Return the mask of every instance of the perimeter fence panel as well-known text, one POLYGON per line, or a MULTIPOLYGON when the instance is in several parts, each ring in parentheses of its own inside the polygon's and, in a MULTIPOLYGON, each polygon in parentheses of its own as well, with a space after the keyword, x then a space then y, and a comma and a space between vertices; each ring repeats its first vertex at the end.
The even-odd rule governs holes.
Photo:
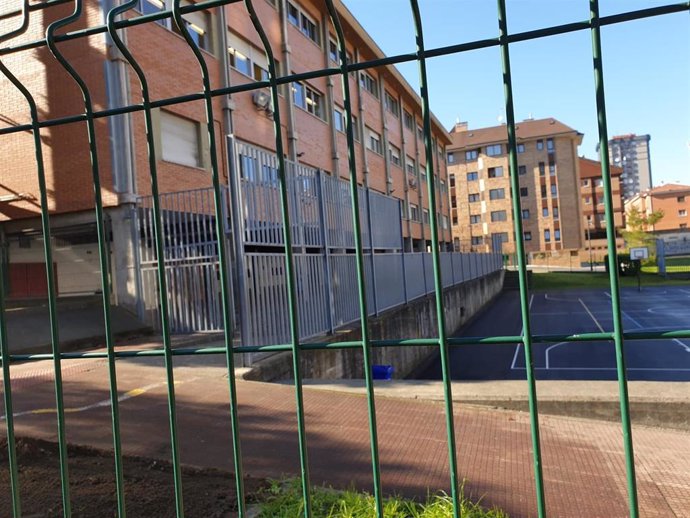
MULTIPOLYGON (((368 317, 433 293, 439 325, 435 338, 414 340, 416 344, 438 347, 442 360, 449 471, 455 518, 459 517, 459 490, 453 404, 447 359, 449 347, 466 343, 445 334, 443 288, 498 272, 503 267, 501 254, 441 252, 437 211, 430 210, 427 252, 404 253, 399 200, 358 184, 348 74, 396 64, 417 63, 419 70, 429 208, 437 206, 426 66, 427 59, 492 47, 500 48, 507 125, 512 193, 519 190, 510 47, 514 43, 578 31, 590 31, 604 194, 613 332, 535 336, 530 327, 529 297, 521 219, 514 217, 523 331, 520 335, 479 337, 475 340, 524 348, 538 517, 547 517, 537 395, 531 350, 533 343, 613 341, 615 348, 629 516, 639 518, 624 346, 625 340, 690 338, 690 329, 623 332, 620 288, 618 278, 606 115, 601 27, 690 11, 690 2, 673 3, 601 17, 598 0, 588 0, 591 16, 586 20, 514 34, 508 32, 505 0, 497 0, 498 36, 434 49, 425 48, 418 1, 408 1, 415 24, 417 52, 356 62, 348 60, 340 17, 345 11, 331 0, 323 0, 336 36, 338 66, 279 75, 270 43, 251 0, 206 0, 195 3, 167 0, 147 15, 134 11, 140 1, 100 2, 107 23, 62 32, 81 16, 90 0, 18 1, 0 13, 0 71, 3 93, 19 91, 29 109, 29 122, 13 121, 0 128, 0 141, 31 133, 38 191, 32 214, 39 218, 46 265, 52 265, 49 193, 42 147, 68 145, 58 139, 47 140, 41 131, 81 122, 86 127, 83 144, 88 145, 95 221, 97 232, 106 351, 63 353, 58 333, 57 288, 53 268, 46 267, 51 346, 49 354, 10 354, 6 326, 5 287, 0 285, 0 351, 12 517, 22 517, 20 463, 16 450, 11 364, 51 360, 53 368, 62 514, 68 518, 72 515, 61 360, 107 359, 115 474, 115 508, 103 512, 125 518, 127 485, 123 475, 115 359, 141 355, 164 358, 165 378, 176 518, 184 518, 183 485, 178 447, 173 356, 205 354, 224 356, 228 372, 230 433, 239 518, 247 518, 234 371, 234 356, 283 351, 292 356, 305 518, 312 517, 300 356, 311 351, 359 346, 364 358, 375 501, 378 518, 383 517, 375 404, 370 365, 372 348, 405 346, 403 340, 378 341, 369 339, 368 317), (95 120, 116 117, 120 123, 133 114, 144 116, 147 151, 136 166, 150 184, 151 195, 137 198, 131 219, 141 286, 141 313, 161 331, 163 347, 128 351, 115 349, 110 316, 112 283, 98 141, 95 120), (342 81, 349 182, 316 168, 286 159, 279 90, 308 77, 342 81), (213 86, 207 60, 199 46, 202 38, 186 18, 203 13, 218 14, 226 5, 242 3, 264 49, 267 68, 248 84, 213 86), (203 103, 205 118, 198 126, 198 136, 209 156, 203 170, 205 189, 159 193, 153 110, 191 102, 203 103), (159 31, 163 26, 177 31, 198 63, 200 84, 177 96, 151 99, 145 74, 120 34, 135 26, 159 31), (88 45, 86 38, 107 34, 138 81, 139 100, 129 105, 105 108, 92 101, 90 89, 61 48, 65 43, 88 45), (216 144, 217 121, 213 99, 241 93, 267 93, 271 98, 275 142, 271 151, 228 137, 228 158, 216 144), (23 53, 42 51, 69 76, 81 98, 66 100, 82 106, 76 114, 60 117, 40 113, 33 95, 4 62, 23 53), (223 331, 222 347, 172 349, 171 332, 223 331), (362 322, 362 338, 347 345, 302 342, 358 320, 362 322), (56 20, 32 40, 30 28, 43 18, 56 20), (222 165, 227 157, 230 187, 225 185, 222 165), (240 314, 242 333, 235 334, 234 313, 240 314), (230 286, 231 272, 238 284, 230 286)), ((513 197, 513 214, 521 214, 520 197, 513 197)), ((1 284, 8 278, 7 261, 2 261, 1 284)))

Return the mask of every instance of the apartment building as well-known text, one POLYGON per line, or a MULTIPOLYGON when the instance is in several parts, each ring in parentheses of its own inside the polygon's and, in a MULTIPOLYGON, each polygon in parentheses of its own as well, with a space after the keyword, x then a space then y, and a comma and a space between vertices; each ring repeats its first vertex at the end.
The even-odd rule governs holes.
MULTIPOLYGON (((444 147, 451 142, 446 129, 432 116, 433 168, 439 195, 437 208, 429 208, 420 98, 394 67, 381 67, 351 74, 349 79, 353 100, 356 170, 363 192, 399 202, 404 249, 421 251, 430 247, 429 210, 438 211, 441 242, 451 244, 444 147)), ((95 119, 100 178, 109 236, 110 266, 115 302, 131 308, 139 308, 144 290, 139 272, 152 257, 148 210, 141 202, 151 191, 143 111, 95 119)), ((59 296, 93 293, 100 289, 91 163, 85 122, 42 128, 42 136, 59 296)), ((258 224, 266 235, 276 236, 279 219, 269 221, 267 201, 276 202, 277 179, 272 105, 268 88, 213 97, 213 112, 220 171, 236 220, 251 211, 263 214, 258 224), (234 198, 233 184, 237 191, 260 185, 264 199, 234 198)), ((285 153, 303 196, 316 199, 319 177, 349 178, 342 90, 338 75, 317 77, 280 86, 280 105, 285 153)), ((46 296, 39 215, 39 194, 32 136, 28 131, 0 135, 0 151, 5 162, 0 190, 0 230, 10 277, 10 297, 46 296)), ((173 197, 171 193, 196 193, 211 186, 211 163, 204 102, 196 100, 153 109, 156 163, 161 193, 168 193, 164 207, 169 218, 211 226, 212 202, 190 201, 194 195, 173 197)), ((242 3, 185 14, 186 28, 201 50, 209 72, 212 90, 268 79, 268 61, 260 40, 242 3)), ((254 4, 277 60, 279 76, 337 67, 337 45, 324 3, 308 0, 254 0, 254 4)), ((44 39, 48 24, 72 14, 73 4, 57 3, 29 13, 28 30, 2 45, 28 49, 3 55, 3 62, 35 96, 41 121, 84 114, 82 94, 45 46, 29 44, 44 39)), ((170 17, 119 30, 147 77, 152 101, 199 93, 203 88, 199 64, 170 17)), ((95 111, 143 103, 139 80, 106 33, 57 43, 90 89, 95 111)), ((354 63, 385 56, 343 4, 335 1, 347 38, 347 54, 354 63)), ((17 89, 7 87, 0 98, 0 112, 4 127, 29 123, 27 102, 17 89)), ((86 0, 81 18, 63 30, 70 32, 102 25, 108 11, 119 3, 112 0, 86 0)), ((124 14, 126 20, 171 9, 173 0, 140 0, 137 9, 124 14)), ((20 12, 0 19, 2 33, 21 25, 20 12)), ((192 239, 191 224, 169 223, 182 239, 192 239)), ((260 245, 280 246, 279 238, 251 243, 255 252, 260 245)), ((248 227, 235 235, 250 235, 248 227)), ((300 213, 307 220, 309 206, 300 213)))
MULTIPOLYGON (((603 181, 600 162, 582 157, 579 160, 580 184, 580 202, 582 209, 582 218, 584 231, 583 240, 585 251, 591 250, 596 251, 597 257, 606 253, 607 243, 603 181)), ((612 202, 617 248, 623 248, 624 241, 619 232, 624 228, 624 208, 621 184, 622 168, 610 165, 612 202)))
POLYGON ((628 134, 626 135, 616 136, 609 140, 609 157, 611 164, 623 168, 621 182, 623 190, 623 198, 627 200, 639 193, 652 188, 652 180, 650 150, 650 135, 642 135, 628 134))
POLYGON ((488 128, 470 129, 466 123, 458 123, 451 131, 452 144, 447 148, 447 157, 450 186, 453 237, 455 249, 472 250, 488 250, 500 246, 503 253, 510 254, 516 251, 512 209, 512 195, 520 196, 525 248, 529 254, 549 252, 557 255, 562 251, 581 248, 583 238, 580 199, 579 161, 577 150, 582 141, 582 134, 553 118, 537 120, 526 120, 516 124, 520 193, 512 193, 510 184, 507 127, 503 125, 488 128))
POLYGON ((646 230, 657 233, 667 233, 677 231, 685 232, 688 227, 690 207, 690 186, 678 184, 666 184, 648 190, 637 195, 624 203, 626 212, 635 206, 642 214, 649 214, 658 210, 663 211, 664 217, 646 230))

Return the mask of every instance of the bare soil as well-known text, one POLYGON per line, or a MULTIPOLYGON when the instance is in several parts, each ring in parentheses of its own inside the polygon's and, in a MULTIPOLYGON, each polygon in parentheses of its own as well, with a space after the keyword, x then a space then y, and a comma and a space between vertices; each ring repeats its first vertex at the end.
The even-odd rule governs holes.
MULTIPOLYGON (((23 518, 63 517, 57 443, 18 437, 16 444, 19 467, 19 479, 22 514, 23 518)), ((113 453, 79 446, 68 446, 71 506, 73 518, 103 518, 117 515, 114 463, 113 453)), ((126 510, 128 518, 168 518, 176 516, 172 464, 148 458, 125 456, 123 462, 126 510)), ((233 473, 212 469, 199 469, 184 466, 182 470, 183 499, 186 517, 221 518, 235 517, 237 506, 234 477, 233 473)), ((11 498, 6 438, 0 441, 0 517, 12 517, 11 498)), ((248 478, 244 481, 246 494, 253 495, 265 484, 263 480, 248 478)))

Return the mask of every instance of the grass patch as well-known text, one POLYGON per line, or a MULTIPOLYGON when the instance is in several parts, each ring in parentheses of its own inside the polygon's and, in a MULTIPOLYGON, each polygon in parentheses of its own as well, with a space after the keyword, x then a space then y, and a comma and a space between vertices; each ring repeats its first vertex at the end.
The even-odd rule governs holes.
MULTIPOLYGON (((328 487, 317 487, 312 490, 312 509, 314 518, 376 518, 376 511, 374 497, 366 493, 352 490, 338 491, 328 487)), ((303 516, 302 486, 299 479, 290 479, 282 481, 272 481, 269 487, 258 494, 260 513, 257 518, 295 518, 303 516)), ((390 497, 384 500, 384 518, 450 518, 454 517, 452 499, 448 496, 442 493, 428 498, 426 502, 421 503, 396 497, 390 497)), ((471 502, 463 496, 461 514, 465 518, 509 518, 505 513, 497 509, 485 509, 478 503, 471 502)))
MULTIPOLYGON (((551 272, 547 273, 533 273, 532 278, 532 289, 537 290, 550 290, 584 288, 600 288, 605 289, 610 288, 609 275, 604 272, 551 272)), ((690 285, 690 280, 684 279, 665 279, 658 275, 642 273, 641 278, 641 286, 651 286, 690 285)), ((619 277, 621 287, 637 287, 638 283, 637 277, 619 277)))

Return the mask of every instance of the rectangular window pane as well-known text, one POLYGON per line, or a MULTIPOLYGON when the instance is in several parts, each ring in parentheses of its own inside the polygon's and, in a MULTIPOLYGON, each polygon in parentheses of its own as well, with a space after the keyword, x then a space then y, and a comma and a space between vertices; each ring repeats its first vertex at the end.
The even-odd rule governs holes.
POLYGON ((161 110, 160 114, 162 147, 161 154, 163 160, 187 166, 197 167, 201 167, 201 160, 199 136, 199 124, 195 122, 161 110))

